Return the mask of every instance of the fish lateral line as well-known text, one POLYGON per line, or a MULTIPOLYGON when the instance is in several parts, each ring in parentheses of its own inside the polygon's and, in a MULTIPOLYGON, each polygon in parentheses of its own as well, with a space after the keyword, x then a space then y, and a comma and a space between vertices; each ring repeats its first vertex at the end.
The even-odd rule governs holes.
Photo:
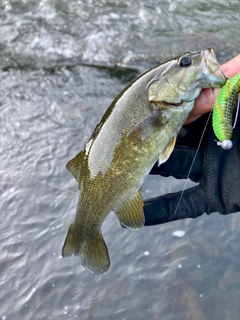
MULTIPOLYGON (((81 257, 82 264, 86 270, 97 274, 106 272, 110 265, 110 261, 104 241, 100 235, 102 224, 112 208, 121 223, 126 226, 137 230, 144 225, 143 205, 142 196, 139 190, 157 159, 159 157, 159 163, 165 162, 172 152, 176 135, 184 123, 194 105, 194 101, 203 88, 220 87, 226 82, 226 78, 222 72, 219 64, 216 59, 213 49, 208 49, 203 51, 193 51, 185 53, 179 57, 170 60, 144 73, 123 89, 108 108, 91 136, 91 147, 84 158, 81 167, 79 180, 81 187, 76 213, 73 224, 69 229, 63 248, 63 256, 77 255, 81 257), (159 107, 163 101, 168 102, 167 107, 159 107), (171 104, 182 103, 178 107, 171 104), (96 173, 93 179, 92 172, 96 173)), ((78 166, 72 166, 71 171, 76 176, 76 170, 78 166)))

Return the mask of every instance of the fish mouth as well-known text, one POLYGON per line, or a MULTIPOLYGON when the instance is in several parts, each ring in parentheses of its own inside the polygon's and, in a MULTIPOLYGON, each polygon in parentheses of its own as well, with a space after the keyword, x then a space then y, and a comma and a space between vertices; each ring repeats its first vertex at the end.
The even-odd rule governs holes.
POLYGON ((202 54, 202 63, 201 65, 203 72, 208 79, 212 80, 212 84, 213 84, 215 88, 218 84, 220 87, 224 85, 227 79, 227 78, 223 73, 218 62, 214 51, 212 48, 208 48, 208 49, 203 51, 202 54))
MULTIPOLYGON (((181 100, 180 102, 176 103, 172 102, 170 103, 165 101, 157 102, 151 102, 151 104, 154 108, 155 109, 159 110, 160 109, 166 109, 172 107, 179 107, 183 106, 186 102, 189 102, 187 101, 181 100)), ((194 100, 192 99, 193 100, 188 100, 190 101, 194 100)))

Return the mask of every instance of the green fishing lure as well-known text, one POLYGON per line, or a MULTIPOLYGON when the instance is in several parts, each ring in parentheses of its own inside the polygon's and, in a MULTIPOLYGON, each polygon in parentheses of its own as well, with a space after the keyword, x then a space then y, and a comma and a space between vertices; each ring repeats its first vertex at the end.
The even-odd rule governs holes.
POLYGON ((219 141, 216 143, 224 149, 229 149, 232 147, 232 143, 231 138, 232 138, 233 128, 235 127, 239 105, 240 89, 240 74, 237 75, 227 80, 225 84, 222 88, 218 95, 214 105, 212 121, 213 127, 214 132, 219 141), (233 113, 237 105, 237 109, 234 123, 233 125, 233 113))

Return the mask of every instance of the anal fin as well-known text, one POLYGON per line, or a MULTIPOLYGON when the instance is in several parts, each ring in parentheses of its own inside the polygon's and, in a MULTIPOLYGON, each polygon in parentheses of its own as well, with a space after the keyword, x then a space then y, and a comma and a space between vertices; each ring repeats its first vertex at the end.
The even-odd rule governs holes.
POLYGON ((137 193, 136 193, 119 207, 115 210, 115 212, 121 224, 126 227, 133 229, 139 229, 143 227, 145 220, 143 209, 142 191, 140 187, 137 193))

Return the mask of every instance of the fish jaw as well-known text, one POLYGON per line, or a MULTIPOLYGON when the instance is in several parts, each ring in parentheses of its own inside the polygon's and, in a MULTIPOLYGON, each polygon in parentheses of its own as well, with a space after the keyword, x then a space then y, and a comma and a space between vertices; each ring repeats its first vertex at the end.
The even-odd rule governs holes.
POLYGON ((219 71, 220 66, 215 60, 213 53, 208 50, 190 52, 185 54, 150 70, 127 86, 112 103, 93 133, 86 147, 76 158, 73 162, 69 161, 68 168, 78 182, 81 191, 75 221, 70 227, 63 249, 63 256, 77 255, 82 257, 82 264, 90 272, 100 274, 106 272, 110 264, 107 248, 101 234, 101 224, 111 210, 115 212, 119 220, 126 226, 135 229, 141 228, 144 224, 143 207, 141 192, 141 186, 157 159, 161 163, 167 160, 173 149, 176 135, 180 129, 194 105, 194 100, 199 94, 202 88, 222 86, 225 82, 224 75, 219 71), (192 61, 191 66, 182 68, 179 63, 183 57, 190 57, 192 61), (131 213, 131 206, 138 207, 136 215, 131 213))
POLYGON ((163 103, 167 106, 176 106, 180 105, 185 101, 190 101, 195 100, 203 88, 218 87, 222 87, 225 83, 227 79, 223 73, 217 60, 213 49, 207 49, 209 50, 197 51, 190 51, 170 61, 169 62, 164 70, 160 69, 148 84, 148 99, 151 104, 159 104, 163 103), (182 59, 189 59, 190 62, 188 66, 181 66, 182 59))
POLYGON ((203 56, 201 65, 202 71, 206 78, 207 79, 206 84, 206 88, 211 87, 221 87, 226 83, 227 79, 225 75, 223 73, 217 60, 214 50, 211 48, 208 49, 203 51, 202 57, 203 56))

